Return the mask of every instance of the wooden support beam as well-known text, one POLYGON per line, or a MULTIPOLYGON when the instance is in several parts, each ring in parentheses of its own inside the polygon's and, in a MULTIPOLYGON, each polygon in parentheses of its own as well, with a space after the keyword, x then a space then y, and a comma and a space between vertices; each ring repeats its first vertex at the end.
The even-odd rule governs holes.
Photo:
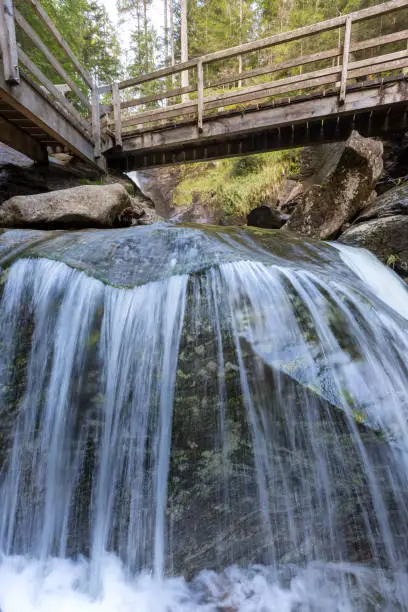
POLYGON ((71 153, 94 165, 93 146, 90 140, 90 136, 86 137, 63 112, 62 107, 58 108, 46 93, 41 89, 39 85, 30 80, 22 73, 19 87, 11 86, 5 82, 4 76, 0 70, 0 98, 8 105, 24 116, 63 146, 68 148, 71 153))
POLYGON ((92 91, 92 135, 94 143, 94 154, 95 158, 101 157, 101 131, 100 120, 99 97, 99 91, 97 85, 95 84, 92 91))
POLYGON ((35 161, 46 162, 48 158, 46 149, 41 146, 39 142, 24 131, 20 129, 2 117, 0 117, 0 139, 3 143, 24 154, 35 161))
POLYGON ((76 69, 90 88, 93 87, 92 79, 87 70, 83 67, 70 48, 68 44, 59 32, 53 22, 49 17, 45 10, 43 9, 38 0, 25 0, 32 8, 37 15, 45 24, 55 40, 68 57, 69 57, 76 69))
POLYGON ((19 79, 18 58, 14 19, 13 0, 0 0, 0 45, 4 71, 6 82, 12 84, 19 84, 19 79))
POLYGON ((197 77, 198 99, 198 130, 200 134, 203 130, 203 126, 204 104, 204 80, 203 67, 203 63, 200 59, 197 64, 197 77))
POLYGON ((341 105, 345 103, 347 81, 348 71, 348 66, 350 53, 351 35, 352 23, 352 19, 349 15, 346 20, 344 38, 343 55, 342 68, 339 101, 341 105))
POLYGON ((121 111, 121 107, 120 94, 117 81, 112 86, 112 92, 113 106, 115 125, 115 141, 117 147, 122 147, 122 128, 121 111))
POLYGON ((15 16, 16 22, 29 37, 35 45, 49 62, 54 69, 62 78, 76 94, 80 100, 89 111, 91 111, 91 106, 87 98, 74 81, 70 77, 58 61, 49 50, 48 48, 19 11, 15 10, 15 16))

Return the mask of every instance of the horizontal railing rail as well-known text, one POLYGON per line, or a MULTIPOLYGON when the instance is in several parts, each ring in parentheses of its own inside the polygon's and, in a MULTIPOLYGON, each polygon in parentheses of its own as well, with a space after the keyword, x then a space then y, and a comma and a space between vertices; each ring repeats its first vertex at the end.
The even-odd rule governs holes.
POLYGON ((209 53, 197 58, 116 83, 111 104, 103 109, 108 115, 108 125, 116 132, 116 145, 121 146, 123 137, 134 132, 163 128, 181 121, 196 121, 199 133, 203 130, 204 121, 218 113, 236 109, 242 111, 243 105, 273 102, 277 96, 286 96, 290 99, 329 88, 338 93, 339 105, 344 103, 348 85, 358 81, 379 78, 384 74, 401 73, 408 67, 408 0, 394 0, 369 8, 230 48, 209 53), (387 31, 379 31, 379 36, 367 38, 361 30, 366 22, 376 19, 388 27, 387 31), (244 70, 231 72, 231 60, 239 57, 252 59, 244 70), (208 66, 226 63, 228 68, 211 77, 207 74, 208 66), (189 72, 190 84, 181 88, 175 81, 185 71, 189 72), (146 85, 156 82, 156 91, 143 90, 146 85), (259 58, 260 52, 267 52, 267 56, 259 58), (254 54, 258 54, 257 61, 253 62, 254 54), (309 43, 309 52, 303 52, 309 43), (407 18, 398 20, 403 13, 407 18))

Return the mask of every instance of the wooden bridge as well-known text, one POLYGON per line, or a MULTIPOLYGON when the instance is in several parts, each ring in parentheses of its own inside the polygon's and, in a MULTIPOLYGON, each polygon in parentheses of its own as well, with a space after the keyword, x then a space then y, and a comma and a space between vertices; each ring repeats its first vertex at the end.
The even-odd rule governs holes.
POLYGON ((48 153, 62 148, 102 171, 107 166, 123 171, 168 164, 189 162, 262 152, 346 139, 354 128, 364 135, 381 136, 408 128, 408 0, 395 0, 346 15, 209 54, 135 78, 112 84, 98 85, 81 65, 37 0, 25 0, 42 21, 71 65, 69 72, 50 51, 39 34, 13 6, 13 0, 0 0, 0 35, 2 58, 0 65, 0 139, 38 161, 46 161, 48 153), (19 42, 19 36, 28 38, 47 61, 56 78, 47 77, 19 42), (181 73, 188 73, 188 85, 181 86, 181 73))

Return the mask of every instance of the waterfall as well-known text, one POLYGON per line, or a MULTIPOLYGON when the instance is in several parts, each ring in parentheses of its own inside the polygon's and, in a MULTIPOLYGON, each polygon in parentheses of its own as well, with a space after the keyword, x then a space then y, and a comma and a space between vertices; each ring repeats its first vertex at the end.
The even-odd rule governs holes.
POLYGON ((231 612, 259 612, 408 610, 408 293, 403 282, 366 252, 346 247, 304 242, 275 232, 208 230, 163 225, 125 230, 55 233, 9 231, 1 236, 0 303, 0 494, 0 611, 5 612, 231 612))

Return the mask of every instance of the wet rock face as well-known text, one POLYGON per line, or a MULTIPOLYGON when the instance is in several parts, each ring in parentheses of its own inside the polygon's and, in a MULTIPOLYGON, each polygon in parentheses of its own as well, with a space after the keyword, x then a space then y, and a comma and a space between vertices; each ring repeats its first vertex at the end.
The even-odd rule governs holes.
POLYGON ((375 199, 371 205, 363 210, 353 225, 340 236, 339 241, 348 245, 366 248, 371 251, 382 261, 392 266, 395 271, 405 277, 408 276, 408 184, 404 184, 389 191, 375 199))
POLYGON ((247 219, 247 225, 257 227, 268 229, 279 229, 285 222, 288 218, 287 216, 279 214, 280 213, 268 205, 264 205, 258 207, 254 209, 248 214, 247 219))
POLYGON ((310 190, 300 196, 296 208, 284 228, 306 236, 323 239, 329 239, 337 236, 341 231, 344 225, 354 218, 367 204, 383 169, 383 146, 381 142, 361 137, 357 132, 353 132, 346 144, 338 162, 326 178, 319 184, 313 185, 310 190))
POLYGON ((120 183, 102 186, 88 185, 40 194, 13 197, 2 204, 0 208, 0 227, 25 227, 49 229, 82 228, 90 227, 105 228, 131 225, 159 220, 155 215, 149 215, 141 203, 131 198, 124 187, 120 183))

